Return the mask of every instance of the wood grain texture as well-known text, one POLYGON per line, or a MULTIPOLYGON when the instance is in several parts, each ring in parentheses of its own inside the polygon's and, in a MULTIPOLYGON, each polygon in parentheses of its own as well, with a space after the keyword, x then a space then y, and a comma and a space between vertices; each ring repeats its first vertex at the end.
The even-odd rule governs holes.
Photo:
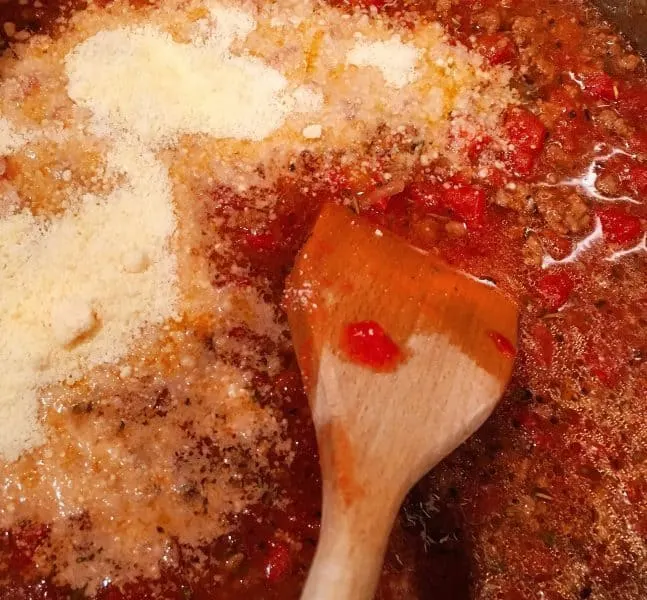
POLYGON ((404 347, 413 333, 445 333, 451 341, 468 354, 487 371, 504 380, 509 377, 509 363, 502 360, 488 334, 495 331, 510 340, 516 340, 516 305, 497 290, 449 267, 442 261, 414 247, 395 235, 378 229, 369 222, 356 216, 349 210, 329 203, 323 209, 310 238, 300 253, 286 284, 286 302, 294 343, 307 387, 313 386, 323 345, 335 339, 335 350, 345 324, 357 321, 375 319, 400 346, 404 347))
POLYGON ((492 412, 511 374, 513 358, 499 351, 489 334, 494 330, 515 344, 517 332, 517 306, 497 290, 459 272, 358 217, 344 208, 331 205, 325 207, 289 278, 286 293, 288 315, 300 365, 307 384, 320 453, 323 482, 323 510, 321 536, 315 559, 302 597, 311 600, 372 598, 379 575, 390 528, 405 494, 419 478, 474 432, 492 412), (340 348, 341 334, 348 323, 372 319, 381 325, 400 347, 406 359, 393 370, 378 372, 351 361, 340 348))

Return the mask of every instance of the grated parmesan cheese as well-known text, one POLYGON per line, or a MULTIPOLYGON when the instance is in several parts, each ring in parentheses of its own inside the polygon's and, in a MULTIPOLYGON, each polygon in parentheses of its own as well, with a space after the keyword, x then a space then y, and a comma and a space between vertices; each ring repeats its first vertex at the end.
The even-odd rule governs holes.
POLYGON ((302 130, 302 134, 304 138, 309 139, 319 139, 322 135, 322 126, 319 124, 312 124, 307 126, 302 130))
POLYGON ((422 54, 421 50, 410 44, 403 44, 399 35, 395 35, 386 41, 371 41, 360 39, 347 56, 347 64, 363 67, 373 67, 379 70, 387 84, 396 88, 401 88, 417 80, 419 75, 415 68, 422 54))
POLYGON ((37 390, 42 386, 64 380, 75 382, 91 367, 108 362, 114 362, 126 353, 133 341, 147 325, 158 324, 174 314, 177 293, 175 289, 175 260, 169 249, 169 239, 175 228, 169 181, 165 170, 153 155, 126 143, 116 144, 108 156, 108 166, 112 174, 125 176, 125 182, 106 197, 85 194, 78 209, 50 219, 36 218, 27 210, 0 220, 0 361, 4 365, 0 395, 0 454, 12 461, 21 451, 42 442, 42 432, 37 419, 37 390), (149 257, 150 268, 132 274, 123 268, 124 247, 133 248, 149 257), (91 330, 93 335, 87 339, 82 336, 91 330))
POLYGON ((169 34, 150 26, 101 31, 75 48, 65 61, 69 80, 68 93, 77 103, 92 110, 97 131, 104 134, 115 128, 135 134, 142 143, 154 146, 170 142, 180 134, 201 133, 220 138, 261 140, 279 128, 292 111, 303 109, 297 105, 303 99, 305 111, 320 104, 312 98, 313 92, 289 93, 287 79, 278 71, 267 66, 260 60, 250 56, 232 56, 227 48, 235 38, 247 35, 255 22, 240 16, 246 14, 222 9, 214 12, 217 25, 215 33, 202 42, 184 44, 176 43, 169 34))
POLYGON ((97 317, 92 306, 88 301, 73 297, 63 299, 58 303, 53 305, 51 316, 51 326, 54 337, 60 345, 65 346, 70 345, 92 331, 97 324, 97 317))
POLYGON ((29 137, 27 134, 17 131, 7 119, 1 116, 0 117, 0 156, 10 154, 18 150, 28 143, 29 137))

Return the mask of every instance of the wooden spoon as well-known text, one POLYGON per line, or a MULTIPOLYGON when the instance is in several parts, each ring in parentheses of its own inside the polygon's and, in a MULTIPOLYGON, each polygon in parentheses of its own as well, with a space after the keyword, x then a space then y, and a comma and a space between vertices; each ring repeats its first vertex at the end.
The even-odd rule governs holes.
POLYGON ((319 545, 301 598, 309 600, 360 600, 374 597, 390 530, 406 493, 420 477, 471 435, 493 411, 511 374, 517 330, 517 307, 494 287, 452 268, 339 206, 326 205, 318 219, 313 234, 300 253, 286 286, 286 305, 298 359, 309 398, 318 440, 323 482, 323 511, 319 545))

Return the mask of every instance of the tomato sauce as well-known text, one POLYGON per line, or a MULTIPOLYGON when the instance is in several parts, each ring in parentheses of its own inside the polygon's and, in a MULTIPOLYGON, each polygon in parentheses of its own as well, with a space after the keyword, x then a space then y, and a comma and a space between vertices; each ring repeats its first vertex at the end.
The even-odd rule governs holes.
MULTIPOLYGON (((359 4, 394 14, 406 7, 406 19, 434 17, 468 48, 475 48, 489 63, 510 65, 522 104, 510 110, 505 119, 506 151, 492 149, 486 132, 469 142, 467 153, 471 167, 452 173, 441 157, 431 160, 438 176, 431 182, 422 168, 395 193, 370 200, 385 182, 358 177, 351 165, 337 165, 325 174, 327 183, 304 195, 301 182, 323 179, 311 161, 289 170, 276 189, 281 198, 275 219, 262 228, 238 221, 224 224, 254 276, 250 281, 279 306, 284 279, 323 202, 346 201, 367 217, 479 278, 485 278, 518 300, 522 314, 519 347, 492 331, 493 350, 516 356, 515 374, 496 413, 478 433, 417 485, 405 502, 392 534, 378 597, 505 600, 647 598, 647 396, 647 247, 647 82, 644 64, 595 13, 578 0, 493 0, 420 2, 357 0, 359 4)), ((275 483, 288 498, 286 511, 264 502, 232 517, 236 531, 206 545, 200 565, 185 561, 180 544, 158 580, 140 580, 119 588, 106 581, 97 600, 244 598, 298 598, 316 544, 320 514, 320 480, 314 433, 294 356, 286 354, 281 374, 268 382, 258 375, 258 401, 280 407, 297 450, 291 467, 278 467, 275 483)), ((48 539, 47 524, 27 523, 0 536, 0 598, 83 599, 84 591, 57 587, 52 579, 35 576, 34 555, 48 539)), ((52 5, 24 9, 14 0, 0 6, 0 13, 24 28, 46 27, 60 7, 52 5)), ((351 344, 352 354, 380 367, 399 353, 389 337, 375 324, 381 347, 351 344)), ((205 201, 209 218, 221 220, 244 199, 227 189, 215 188, 205 201)), ((228 334, 258 348, 267 342, 239 329, 228 334)), ((364 329, 356 323, 349 339, 361 339, 364 329)), ((219 283, 236 282, 234 273, 219 283)), ((338 3, 351 9, 353 0, 338 3)))

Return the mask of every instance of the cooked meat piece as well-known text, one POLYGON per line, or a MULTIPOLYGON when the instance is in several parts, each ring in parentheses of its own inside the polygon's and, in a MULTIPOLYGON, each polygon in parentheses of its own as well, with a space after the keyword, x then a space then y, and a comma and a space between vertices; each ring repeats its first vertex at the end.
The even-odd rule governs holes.
POLYGON ((472 21, 475 26, 487 33, 490 34, 497 32, 501 25, 501 17, 498 10, 494 8, 475 14, 472 18, 472 21))
POLYGON ((540 28, 540 23, 537 18, 524 16, 515 18, 512 25, 513 38, 519 47, 525 47, 531 44, 533 41, 537 41, 537 32, 540 28))
POLYGON ((527 238, 522 249, 522 254, 524 263, 534 266, 541 266, 544 252, 543 247, 539 238, 534 232, 531 232, 527 238))
POLYGON ((620 136, 629 138, 633 135, 635 131, 633 127, 618 115, 615 110, 609 108, 601 111, 594 117, 599 124, 608 132, 620 136))
POLYGON ((603 174, 598 177, 595 184, 598 191, 607 196, 612 197, 618 195, 619 191, 619 187, 620 183, 618 177, 615 173, 606 173, 608 174, 603 174))
POLYGON ((588 204, 578 193, 571 193, 564 198, 563 191, 552 188, 546 188, 538 191, 535 195, 537 206, 549 227, 559 234, 576 233, 583 231, 589 224, 590 220, 588 204))
POLYGON ((534 206, 528 185, 521 183, 507 186, 506 188, 497 190, 494 199, 494 203, 502 207, 514 210, 518 212, 526 212, 534 210, 534 206))

